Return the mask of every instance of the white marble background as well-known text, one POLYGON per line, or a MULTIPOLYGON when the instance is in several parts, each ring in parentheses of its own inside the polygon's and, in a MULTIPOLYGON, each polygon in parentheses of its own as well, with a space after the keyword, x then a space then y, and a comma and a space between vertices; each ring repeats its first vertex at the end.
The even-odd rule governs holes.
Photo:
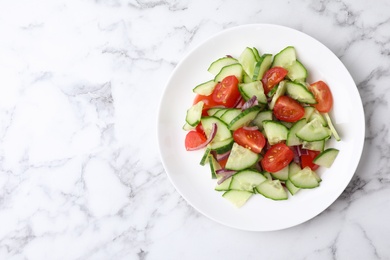
POLYGON ((386 0, 371 1, 361 0, 268 1, 200 0, 169 1, 121 0, 16 0, 0 2, 0 259, 330 259, 390 259, 390 125, 389 121, 390 81, 390 2, 386 0), (362 160, 354 177, 342 196, 323 213, 306 223, 286 230, 262 233, 239 231, 217 224, 192 209, 180 196, 168 180, 161 163, 157 149, 156 126, 158 104, 168 77, 181 58, 199 43, 223 29, 249 23, 273 23, 295 28, 320 40, 340 58, 353 76, 363 100, 366 118, 366 141, 362 160))

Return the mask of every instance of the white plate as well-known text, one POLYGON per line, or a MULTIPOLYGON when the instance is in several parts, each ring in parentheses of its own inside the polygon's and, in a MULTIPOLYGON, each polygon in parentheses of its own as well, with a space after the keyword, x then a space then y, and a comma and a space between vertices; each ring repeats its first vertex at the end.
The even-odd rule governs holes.
POLYGON ((363 147, 365 131, 365 125, 363 107, 357 88, 351 76, 340 60, 325 46, 311 37, 301 32, 281 26, 264 24, 255 24, 236 27, 223 31, 207 40, 189 53, 177 66, 170 77, 161 101, 158 122, 158 135, 160 151, 164 167, 171 181, 177 190, 189 204, 206 216, 222 224, 238 229, 256 231, 266 231, 283 229, 297 225, 314 217, 323 211, 337 199, 347 186, 355 172, 360 159, 363 147), (186 110, 191 106, 195 95, 191 90, 198 84, 214 78, 207 71, 208 66, 215 60, 226 55, 239 56, 245 47, 255 47, 262 53, 268 53, 275 54, 290 44, 296 48, 298 59, 307 67, 309 74, 308 82, 320 80, 327 82, 332 91, 334 99, 334 107, 330 114, 343 141, 337 142, 331 139, 328 146, 341 150, 331 169, 320 168, 318 172, 322 178, 322 182, 318 188, 310 190, 302 190, 297 194, 284 201, 274 201, 259 195, 254 196, 239 210, 222 197, 222 193, 214 191, 216 181, 211 179, 209 167, 198 165, 204 151, 186 152, 184 145, 186 132, 181 129, 185 121, 186 110))

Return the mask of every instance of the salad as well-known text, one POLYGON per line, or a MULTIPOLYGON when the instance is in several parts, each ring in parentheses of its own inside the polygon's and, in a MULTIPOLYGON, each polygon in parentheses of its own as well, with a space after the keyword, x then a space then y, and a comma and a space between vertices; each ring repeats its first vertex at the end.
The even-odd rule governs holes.
POLYGON ((196 95, 192 106, 187 110, 186 121, 183 128, 187 133, 185 139, 185 147, 187 151, 204 149, 204 154, 200 160, 201 166, 209 165, 212 179, 216 179, 215 191, 224 192, 222 196, 238 207, 244 205, 252 195, 259 194, 273 200, 285 200, 294 195, 302 189, 312 189, 320 186, 322 179, 315 171, 320 167, 330 168, 340 151, 327 145, 330 138, 340 139, 328 113, 332 109, 333 99, 331 91, 327 84, 321 80, 308 84, 307 79, 308 72, 304 66, 297 58, 294 46, 288 46, 275 55, 269 54, 260 54, 256 48, 246 47, 238 58, 227 56, 214 61, 207 70, 213 75, 213 79, 198 85, 192 90, 196 95))

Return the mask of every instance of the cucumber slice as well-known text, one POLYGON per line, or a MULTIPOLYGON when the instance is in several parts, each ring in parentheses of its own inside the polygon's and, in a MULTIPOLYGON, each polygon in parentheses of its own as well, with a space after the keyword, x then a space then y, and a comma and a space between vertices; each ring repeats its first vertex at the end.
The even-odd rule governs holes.
POLYGON ((223 121, 228 125, 230 124, 230 122, 242 112, 241 109, 235 108, 231 108, 231 109, 226 110, 224 114, 219 118, 223 121))
POLYGON ((238 60, 246 74, 248 75, 251 80, 253 77, 255 65, 257 62, 255 55, 252 49, 248 47, 246 47, 239 57, 238 60))
POLYGON ((306 120, 307 119, 303 118, 298 121, 294 123, 294 125, 290 128, 287 136, 286 145, 289 146, 293 146, 302 144, 302 140, 296 136, 296 134, 300 129, 306 125, 306 120))
POLYGON ((200 160, 200 165, 204 166, 209 160, 209 156, 211 151, 211 148, 209 147, 207 147, 205 151, 203 156, 202 157, 201 162, 200 160))
POLYGON ((270 101, 269 107, 271 110, 273 109, 276 102, 279 97, 285 94, 286 90, 286 81, 281 81, 278 85, 273 88, 277 87, 276 91, 272 98, 271 103, 270 101))
POLYGON ((242 207, 253 194, 252 192, 236 190, 228 190, 230 191, 226 191, 222 196, 225 198, 238 208, 242 207))
POLYGON ((317 118, 320 121, 323 126, 328 126, 328 124, 324 117, 321 114, 318 110, 314 109, 314 110, 310 117, 309 121, 311 121, 317 118))
POLYGON ((208 116, 210 117, 203 117, 201 120, 202 125, 205 133, 208 138, 212 129, 212 125, 214 122, 217 126, 217 131, 215 136, 211 143, 211 144, 226 140, 232 138, 232 134, 225 123, 221 120, 213 116, 208 116))
POLYGON ((221 167, 220 165, 216 160, 211 154, 209 154, 208 159, 209 162, 211 175, 212 179, 216 179, 217 177, 216 171, 222 168, 221 167))
POLYGON ((186 119, 187 124, 194 127, 198 125, 201 119, 202 112, 204 103, 203 101, 200 101, 187 110, 186 119))
POLYGON ((257 115, 260 110, 260 107, 258 106, 254 106, 252 107, 247 109, 243 111, 236 117, 232 120, 228 126, 229 129, 233 131, 241 127, 249 124, 257 115))
POLYGON ((254 55, 256 59, 256 61, 259 61, 261 58, 260 52, 254 47, 252 49, 254 55))
POLYGON ((308 75, 307 72, 306 68, 304 67, 302 63, 297 60, 296 60, 287 68, 288 70, 288 72, 287 76, 290 80, 300 82, 305 82, 306 79, 308 75))
POLYGON ((207 110, 207 114, 210 116, 214 116, 216 113, 222 109, 224 108, 218 107, 214 107, 216 108, 211 108, 207 110))
POLYGON ((299 138, 305 141, 311 142, 316 141, 324 140, 330 137, 331 133, 330 129, 323 126, 319 120, 318 119, 314 119, 308 123, 297 132, 296 135, 299 138))
POLYGON ((234 64, 238 63, 238 60, 234 58, 230 57, 223 57, 211 63, 210 67, 208 69, 209 72, 215 76, 216 75, 220 72, 223 67, 234 64))
POLYGON ((266 111, 260 111, 257 115, 252 121, 252 124, 258 127, 260 131, 263 130, 263 121, 268 120, 272 120, 273 116, 273 115, 272 111, 268 110, 266 111))
POLYGON ((213 79, 209 81, 205 82, 196 86, 193 90, 194 93, 206 96, 209 96, 213 91, 216 85, 216 84, 213 79))
POLYGON ((314 188, 319 186, 319 182, 317 179, 318 175, 315 174, 309 167, 305 167, 305 168, 295 173, 289 174, 289 179, 292 183, 295 186, 299 188, 305 189, 309 189, 314 188))
MULTIPOLYGON (((289 177, 298 173, 301 169, 301 167, 297 164, 293 162, 289 164, 289 177)), ((285 183, 287 188, 292 195, 294 195, 301 189, 297 187, 290 181, 290 179, 289 178, 285 183)))
POLYGON ((256 186, 256 191, 264 196, 264 197, 275 200, 285 200, 289 197, 286 191, 281 184, 282 183, 278 180, 267 180, 256 186))
POLYGON ((337 156, 339 152, 339 150, 334 148, 329 148, 319 154, 313 161, 315 164, 326 167, 326 168, 330 168, 337 156))
POLYGON ((296 61, 296 52, 294 47, 293 46, 289 46, 285 48, 277 54, 275 56, 273 62, 272 67, 276 67, 277 66, 282 67, 287 69, 290 66, 296 61))
POLYGON ((258 101, 263 104, 266 104, 267 102, 267 98, 264 92, 263 86, 261 81, 254 81, 256 82, 246 83, 240 83, 238 87, 240 92, 246 101, 247 100, 248 100, 254 96, 256 96, 258 101))
POLYGON ((229 108, 221 108, 212 116, 219 118, 221 118, 223 114, 229 110, 229 108))
POLYGON ((314 113, 315 109, 314 107, 310 106, 306 106, 305 108, 304 106, 305 113, 303 117, 304 119, 305 117, 307 123, 308 121, 309 123, 311 115, 314 113))
POLYGON ((321 140, 321 141, 308 142, 304 141, 302 143, 302 148, 315 151, 320 151, 320 152, 324 150, 325 144, 325 140, 321 140))
POLYGON ((259 159, 259 154, 257 154, 248 149, 245 148, 241 146, 236 143, 234 143, 232 147, 231 152, 229 156, 225 167, 226 169, 235 170, 239 171, 250 167, 256 163, 259 159))
POLYGON ((337 141, 340 141, 341 139, 333 124, 331 119, 329 115, 327 114, 329 113, 325 113, 324 115, 330 129, 333 135, 337 141))
POLYGON ((294 185, 290 180, 287 180, 285 183, 286 188, 287 188, 291 195, 294 195, 301 189, 295 186, 294 185))
POLYGON ((233 177, 233 179, 229 188, 229 189, 238 190, 243 190, 253 192, 253 189, 261 183, 268 179, 261 174, 261 173, 255 170, 247 169, 248 170, 243 170, 236 173, 233 177))
POLYGON ((282 181, 284 181, 288 180, 289 171, 289 167, 288 165, 281 170, 274 173, 271 173, 271 176, 276 179, 278 179, 282 181))
POLYGON ((292 98, 302 103, 312 104, 316 104, 317 103, 315 98, 313 94, 303 85, 302 84, 290 81, 286 81, 286 93, 292 98))
POLYGON ((195 129, 195 126, 193 126, 189 125, 187 122, 183 125, 182 129, 186 131, 189 131, 195 129))
POLYGON ((262 79, 265 72, 271 67, 272 61, 272 55, 270 54, 265 54, 261 56, 260 60, 256 63, 254 71, 253 79, 254 81, 262 79))
POLYGON ((234 142, 233 138, 229 138, 221 141, 214 141, 209 144, 209 147, 218 154, 222 154, 229 151, 232 147, 234 142))
POLYGON ((222 68, 220 72, 215 76, 214 80, 215 82, 219 82, 223 80, 225 77, 233 75, 237 78, 239 82, 241 82, 243 75, 243 69, 241 64, 237 63, 229 65, 228 65, 222 68))
MULTIPOLYGON (((228 191, 232 180, 233 178, 231 177, 227 179, 220 184, 217 184, 215 188, 216 191, 228 191)), ((217 174, 217 180, 221 179, 223 177, 217 174)))
POLYGON ((282 141, 286 140, 289 131, 287 127, 277 121, 268 120, 264 120, 263 123, 264 130, 270 145, 273 145, 282 141))

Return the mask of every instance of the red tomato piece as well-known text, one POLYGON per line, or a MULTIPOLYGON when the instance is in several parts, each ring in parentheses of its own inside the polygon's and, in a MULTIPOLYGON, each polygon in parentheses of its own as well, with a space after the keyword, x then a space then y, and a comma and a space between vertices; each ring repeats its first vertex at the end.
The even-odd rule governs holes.
POLYGON ((304 108, 303 107, 300 103, 293 99, 287 96, 280 96, 277 100, 274 107, 273 112, 276 118, 283 121, 288 122, 295 122, 302 118, 304 116, 305 112, 304 108))
POLYGON ((285 78, 285 77, 288 73, 289 72, 285 69, 281 67, 274 67, 265 72, 265 73, 262 79, 263 86, 265 94, 269 94, 267 93, 276 85, 285 78))
POLYGON ((187 134, 185 140, 185 147, 187 151, 192 148, 193 148, 197 147, 205 142, 206 142, 207 139, 204 133, 194 130, 187 132, 187 134))
POLYGON ((308 150, 308 154, 302 155, 301 154, 301 159, 302 169, 308 166, 309 167, 314 171, 320 167, 312 162, 320 152, 318 151, 316 151, 308 150))
POLYGON ((333 99, 332 94, 330 89, 326 83, 322 81, 318 81, 318 82, 313 83, 309 86, 309 90, 313 93, 317 102, 318 103, 314 105, 317 110, 322 113, 326 113, 330 111, 332 107, 333 103, 333 99))
POLYGON ((241 96, 238 87, 239 80, 233 75, 232 76, 228 76, 224 78, 221 82, 217 84, 212 94, 212 97, 214 101, 218 104, 222 105, 225 107, 233 107, 241 96))
POLYGON ((201 101, 203 101, 204 102, 203 111, 206 111, 211 108, 214 107, 218 106, 219 104, 214 101, 212 97, 212 95, 208 96, 201 95, 197 94, 195 98, 193 103, 194 105, 201 101))
POLYGON ((238 144, 256 153, 260 153, 265 145, 266 141, 265 138, 261 132, 257 130, 251 130, 244 127, 242 127, 234 131, 233 136, 234 141, 238 144))
POLYGON ((265 153, 265 154, 262 160, 261 161, 262 168, 266 171, 272 173, 282 170, 285 167, 293 160, 294 155, 293 151, 285 144, 283 143, 279 143, 274 145, 265 153))

